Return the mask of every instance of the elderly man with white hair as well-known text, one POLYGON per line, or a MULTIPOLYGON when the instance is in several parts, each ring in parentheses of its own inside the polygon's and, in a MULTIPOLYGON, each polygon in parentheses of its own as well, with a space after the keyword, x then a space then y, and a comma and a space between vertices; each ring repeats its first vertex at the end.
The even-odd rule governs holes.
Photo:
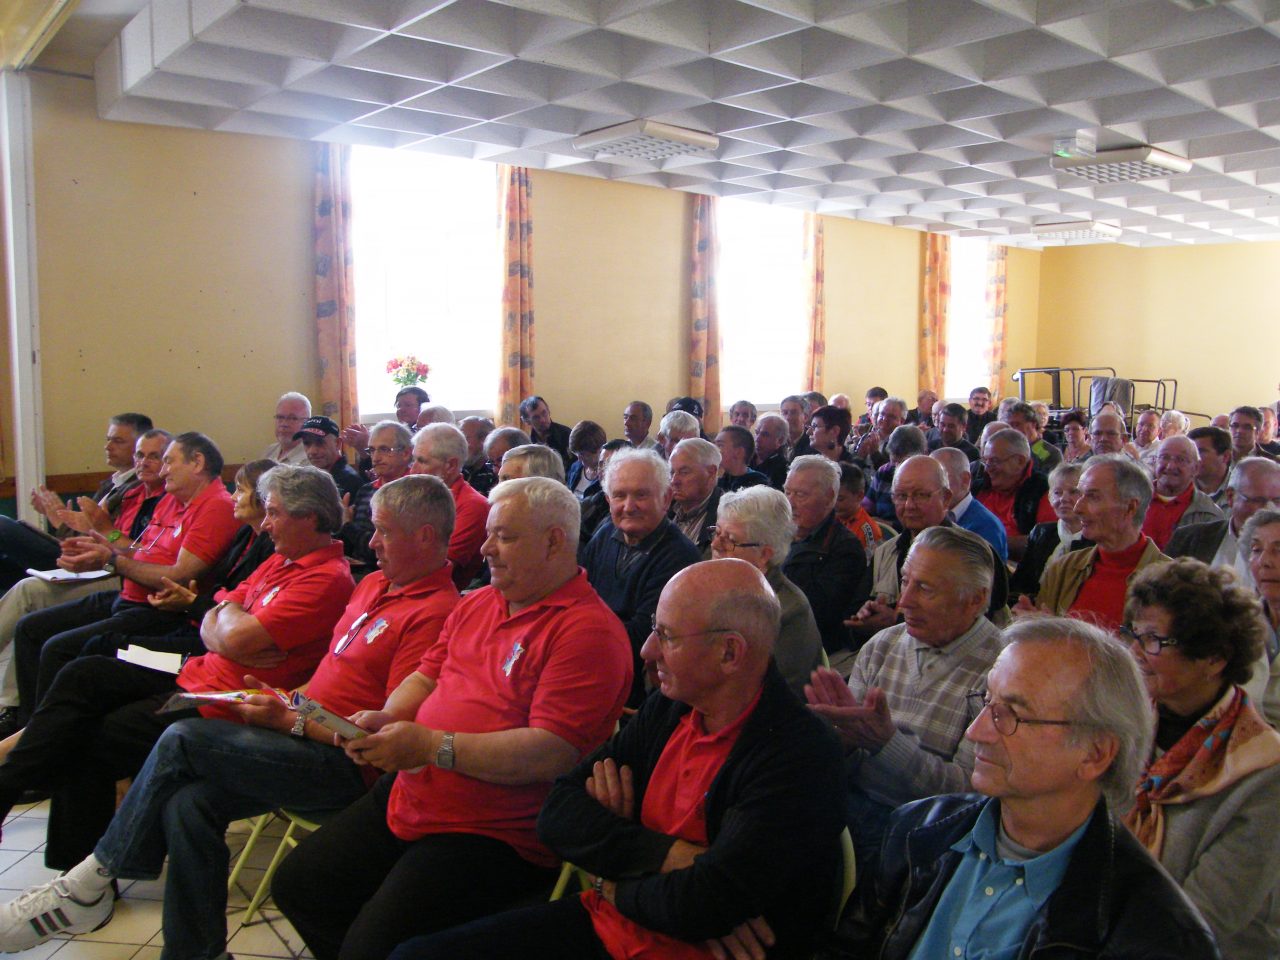
POLYGON ((969 460, 962 450, 950 447, 941 447, 929 455, 943 466, 948 478, 949 501, 948 505, 949 515, 957 525, 979 535, 991 545, 1002 563, 1008 561, 1007 535, 1002 523, 984 506, 975 499, 971 492, 971 469, 969 460))
POLYGON ((1016 430, 1005 428, 991 433, 982 443, 981 472, 974 476, 972 485, 973 495, 1002 522, 1006 531, 1009 557, 1020 559, 1025 549, 1027 537, 1036 523, 1054 520, 1055 516, 1047 500, 1048 482, 1045 475, 1035 470, 1030 446, 1025 436, 1016 430))
POLYGON ((697 548, 666 515, 672 500, 669 467, 654 450, 619 450, 606 466, 602 486, 609 501, 610 519, 602 523, 578 556, 592 586, 625 627, 631 643, 635 677, 629 704, 635 707, 644 697, 644 672, 639 653, 652 628, 652 619, 664 586, 676 572, 702 559, 697 548))
POLYGON ((499 482, 533 476, 540 476, 565 482, 564 464, 557 451, 543 444, 530 443, 510 448, 503 456, 497 475, 499 482))
POLYGON ((657 440, 657 448, 663 457, 669 457, 671 452, 681 440, 700 436, 700 426, 696 417, 684 410, 673 410, 665 415, 660 422, 657 440))
POLYGON ((733 558, 746 561, 762 572, 781 604, 781 626, 773 651, 777 668, 793 692, 802 699, 811 674, 822 662, 821 637, 809 603, 803 592, 785 576, 782 567, 790 549, 795 529, 790 505, 783 492, 760 486, 723 495, 711 543, 713 559, 733 558))
POLYGON ((456 519, 447 554, 453 566, 453 581, 461 590, 479 573, 483 563, 481 547, 485 539, 485 527, 489 509, 489 501, 468 484, 462 474, 462 466, 467 458, 467 441, 461 430, 450 424, 436 423, 420 428, 413 438, 413 457, 410 474, 428 474, 440 478, 449 488, 455 503, 456 519))
POLYGON ((311 405, 309 399, 301 393, 291 391, 282 395, 277 402, 274 418, 276 441, 264 451, 263 458, 293 465, 303 465, 308 463, 305 446, 293 437, 295 433, 304 421, 311 417, 311 405))
POLYGON ((847 649, 850 637, 844 625, 844 618, 861 606, 866 594, 863 578, 866 568, 866 554, 860 542, 834 515, 840 484, 840 467, 834 462, 818 453, 795 458, 784 488, 797 529, 783 571, 804 593, 810 603, 827 652, 834 653, 847 649))
POLYGON ((717 521, 717 510, 723 491, 716 483, 722 455, 720 449, 709 441, 696 437, 679 440, 668 456, 671 477, 670 484, 672 502, 668 516, 686 537, 696 545, 703 559, 708 559, 711 554, 711 540, 717 521))
POLYGON ((788 464, 787 452, 788 432, 786 421, 777 414, 767 413, 760 416, 756 423, 754 431, 755 445, 754 469, 765 475, 771 487, 781 491, 785 483, 788 464))
POLYGON ((1199 465, 1199 455, 1196 445, 1184 436, 1175 436, 1153 444, 1159 449, 1152 462, 1155 472, 1154 495, 1142 525, 1143 532, 1152 539, 1161 550, 1167 546, 1176 529, 1191 524, 1224 519, 1224 514, 1205 493, 1196 488, 1194 481, 1199 465))

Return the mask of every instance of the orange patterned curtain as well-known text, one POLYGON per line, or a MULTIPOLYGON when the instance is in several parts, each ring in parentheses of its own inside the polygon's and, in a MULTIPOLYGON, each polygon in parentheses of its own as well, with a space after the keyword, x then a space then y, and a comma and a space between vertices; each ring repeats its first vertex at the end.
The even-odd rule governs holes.
POLYGON ((349 146, 322 143, 315 146, 313 196, 313 238, 315 273, 315 312, 318 346, 320 393, 319 411, 344 426, 358 421, 354 316, 354 293, 350 229, 349 146))
POLYGON ((691 274, 691 338, 690 342, 689 395, 701 402, 704 411, 703 426, 706 433, 713 436, 719 429, 721 416, 719 371, 720 339, 714 274, 718 250, 714 196, 693 195, 693 228, 691 274))
POLYGON ((502 301, 503 320, 502 335, 502 370, 498 399, 497 422, 503 426, 519 426, 518 406, 522 399, 534 393, 534 307, 533 303, 531 182, 528 167, 499 166, 501 206, 501 234, 503 239, 505 272, 502 301))
POLYGON ((808 336, 804 382, 806 390, 824 392, 825 338, 824 261, 824 235, 823 220, 815 214, 804 213, 804 268, 808 281, 807 298, 808 336))
POLYGON ((947 321, 950 290, 950 259, 949 238, 943 234, 926 233, 924 239, 925 246, 922 285, 922 311, 919 328, 918 357, 918 389, 932 389, 940 396, 944 396, 947 343, 947 321))
POLYGON ((989 386, 993 397, 1000 397, 1004 383, 1006 366, 1007 266, 1008 247, 991 243, 988 250, 986 294, 986 306, 991 332, 989 342, 984 345, 984 360, 990 373, 989 386))

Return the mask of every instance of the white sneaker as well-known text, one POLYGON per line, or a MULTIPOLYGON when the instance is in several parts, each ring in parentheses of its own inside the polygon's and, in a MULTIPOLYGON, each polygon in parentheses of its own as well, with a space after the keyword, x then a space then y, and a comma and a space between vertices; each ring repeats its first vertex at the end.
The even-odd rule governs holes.
POLYGON ((93 903, 82 903, 71 896, 65 877, 59 877, 51 882, 30 888, 16 899, 0 906, 0 952, 12 953, 26 950, 63 933, 75 934, 93 931, 105 925, 112 916, 114 905, 113 891, 109 888, 93 903))

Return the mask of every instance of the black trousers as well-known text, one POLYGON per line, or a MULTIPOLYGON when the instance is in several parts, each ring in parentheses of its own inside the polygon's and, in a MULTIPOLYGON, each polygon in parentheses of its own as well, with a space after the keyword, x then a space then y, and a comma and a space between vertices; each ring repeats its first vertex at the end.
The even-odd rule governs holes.
POLYGON ((15 630, 13 651, 20 701, 19 718, 26 722, 44 698, 58 672, 71 661, 85 654, 115 654, 113 643, 92 644, 95 638, 108 634, 139 635, 165 634, 185 624, 187 619, 182 615, 158 610, 147 604, 123 600, 117 591, 104 591, 28 614, 20 619, 15 630))
POLYGON ((6 517, 0 517, 0 593, 5 592, 16 583, 27 576, 26 569, 48 570, 54 567, 61 552, 60 545, 27 525, 6 517))
POLYGON ((158 715, 156 711, 178 688, 172 675, 101 655, 80 658, 59 673, 40 708, 35 712, 15 747, 0 765, 0 820, 26 789, 35 787, 53 792, 45 859, 47 867, 67 870, 90 854, 115 813, 115 781, 137 774, 163 730, 176 721, 199 714, 192 710, 158 715))
POLYGON ((525 862, 510 846, 491 838, 469 834, 432 834, 415 841, 398 840, 387 826, 386 809, 395 774, 381 777, 371 791, 305 840, 282 863, 273 880, 273 897, 318 960, 384 960, 398 944, 416 935, 436 932, 499 911, 531 894, 550 892, 557 871, 525 862))
POLYGON ((511 910, 465 924, 434 935, 416 937, 401 944, 390 956, 390 960, 506 960, 516 955, 523 960, 609 960, 610 956, 594 932, 591 919, 576 892, 570 892, 564 899, 511 910))

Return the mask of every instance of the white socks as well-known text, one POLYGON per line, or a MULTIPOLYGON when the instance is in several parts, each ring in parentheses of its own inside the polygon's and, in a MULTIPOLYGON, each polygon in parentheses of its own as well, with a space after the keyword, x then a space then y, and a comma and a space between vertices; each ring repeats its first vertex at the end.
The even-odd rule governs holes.
POLYGON ((86 904, 96 901, 110 887, 113 877, 92 853, 88 857, 65 874, 68 889, 74 898, 86 904))

